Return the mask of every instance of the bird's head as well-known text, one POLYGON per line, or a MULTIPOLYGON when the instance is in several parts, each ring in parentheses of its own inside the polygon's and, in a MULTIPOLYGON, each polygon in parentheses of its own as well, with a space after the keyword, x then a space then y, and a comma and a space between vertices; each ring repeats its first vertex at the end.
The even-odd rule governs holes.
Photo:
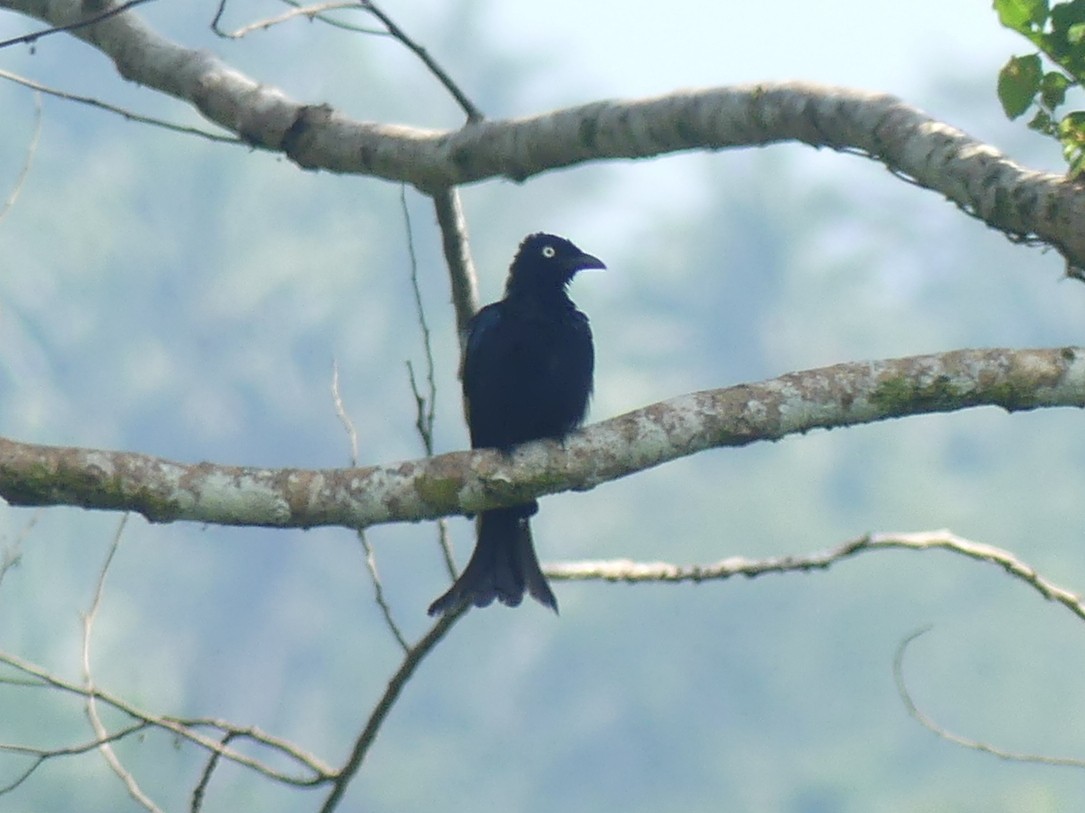
POLYGON ((521 243, 511 266, 507 286, 507 293, 521 288, 562 290, 573 278, 577 272, 587 269, 606 269, 604 263, 594 256, 584 252, 567 239, 547 233, 536 233, 528 236, 521 243))

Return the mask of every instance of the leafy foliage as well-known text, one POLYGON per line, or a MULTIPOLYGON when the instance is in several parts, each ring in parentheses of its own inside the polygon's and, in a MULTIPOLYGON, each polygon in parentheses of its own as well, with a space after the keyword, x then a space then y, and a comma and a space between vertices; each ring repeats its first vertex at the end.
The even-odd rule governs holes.
POLYGON ((1006 115, 1013 120, 1036 108, 1028 127, 1059 140, 1072 176, 1078 176, 1085 168, 1085 112, 1075 111, 1059 117, 1057 110, 1066 102, 1067 92, 1073 86, 1082 86, 1085 75, 1085 0, 1072 0, 1052 5, 1046 0, 995 0, 994 5, 1002 25, 1023 35, 1039 49, 1037 53, 1012 57, 999 72, 997 92, 1006 115), (1045 71, 1044 57, 1054 66, 1045 71))

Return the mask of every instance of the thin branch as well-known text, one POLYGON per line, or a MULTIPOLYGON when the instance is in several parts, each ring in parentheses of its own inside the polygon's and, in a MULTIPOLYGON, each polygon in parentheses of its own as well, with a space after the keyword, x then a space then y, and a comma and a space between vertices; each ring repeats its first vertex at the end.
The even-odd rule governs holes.
POLYGON ((119 115, 129 121, 153 126, 181 134, 198 136, 214 142, 234 144, 245 144, 242 140, 234 136, 218 134, 193 127, 179 125, 156 118, 143 115, 93 98, 70 93, 53 88, 5 70, 0 69, 0 78, 19 84, 44 94, 96 108, 119 115))
MULTIPOLYGON (((432 350, 432 337, 423 303, 418 275, 418 264, 405 186, 401 186, 400 200, 407 238, 410 272, 410 278, 417 318, 422 337, 426 370, 427 393, 423 396, 418 385, 411 362, 407 361, 408 378, 416 406, 416 426, 427 455, 432 456, 434 452, 435 405, 437 396, 434 358, 432 350)), ((457 571, 446 518, 442 517, 437 520, 438 542, 447 571, 452 579, 456 579, 457 571)))
POLYGON ((335 413, 347 434, 350 447, 350 465, 355 468, 358 464, 359 455, 358 434, 356 428, 346 409, 341 396, 340 385, 340 376, 337 360, 333 359, 331 391, 335 413))
POLYGON ((3 220, 13 207, 20 194, 30 172, 40 139, 43 117, 41 92, 35 92, 34 97, 35 113, 34 130, 27 148, 25 159, 11 191, 8 197, 0 207, 0 220, 3 220))
MULTIPOLYGON (((209 728, 230 736, 229 740, 238 739, 255 743, 286 755, 291 759, 307 767, 325 780, 333 776, 335 772, 330 766, 288 740, 270 734, 255 726, 240 726, 220 718, 200 717, 167 717, 163 718, 188 729, 209 728)), ((228 758, 228 750, 222 747, 214 749, 216 754, 228 758)), ((319 781, 307 784, 319 784, 319 781)))
POLYGON ((444 255, 449 272, 453 304, 456 316, 457 331, 462 351, 470 321, 479 308, 477 276, 471 255, 466 222, 458 191, 455 187, 447 187, 433 193, 435 211, 441 233, 444 255))
POLYGON ((347 787, 360 768, 382 725, 402 690, 423 660, 444 637, 452 627, 466 612, 467 607, 462 607, 441 618, 408 652, 399 668, 390 680, 385 691, 374 708, 347 761, 332 783, 332 791, 320 809, 320 813, 330 813, 337 808, 347 787))
MULTIPOLYGON (((90 696, 143 724, 164 730, 178 737, 277 781, 300 787, 308 787, 325 783, 330 777, 329 769, 314 757, 295 748, 280 748, 275 740, 259 738, 254 729, 245 729, 255 739, 288 757, 312 773, 308 776, 291 775, 270 767, 263 762, 223 746, 216 741, 194 730, 194 726, 188 724, 179 718, 157 715, 141 709, 121 698, 96 687, 92 691, 83 686, 63 679, 39 666, 10 653, 0 651, 0 662, 37 680, 40 687, 54 689, 84 698, 90 696)), ((13 750, 19 746, 0 745, 0 750, 13 750)), ((138 730, 134 727, 126 731, 126 735, 138 730)), ((120 737, 112 736, 107 741, 112 742, 120 737)))
POLYGON ((18 547, 5 545, 0 552, 0 585, 8 573, 20 564, 22 556, 21 551, 18 547))
POLYGON ((434 454, 433 434, 436 396, 435 365, 432 349, 431 333, 425 311, 418 275, 418 263, 413 236, 413 230, 406 195, 406 186, 400 185, 400 203, 406 231, 409 266, 409 274, 416 315, 422 338, 426 371, 427 394, 423 395, 419 391, 411 363, 407 362, 409 378, 417 409, 416 427, 422 440, 424 449, 428 457, 434 454))
POLYGON ((626 559, 604 560, 589 560, 548 564, 544 568, 547 577, 553 580, 626 582, 631 583, 643 582, 698 583, 705 581, 723 580, 737 576, 751 578, 765 575, 826 569, 837 562, 870 548, 871 540, 869 536, 849 541, 835 547, 806 554, 787 555, 757 559, 735 556, 714 563, 687 565, 679 565, 662 561, 642 562, 626 559))
MULTIPOLYGON (((220 756, 217 751, 210 755, 206 766, 193 790, 190 805, 190 813, 197 813, 201 810, 207 787, 214 771, 220 762, 220 756)), ((227 731, 220 740, 220 744, 225 748, 235 736, 233 732, 227 731)))
POLYGON ((373 14, 387 29, 389 34, 415 54, 453 97, 465 113, 469 124, 481 121, 484 117, 481 112, 451 78, 448 74, 428 53, 425 49, 411 38, 384 12, 374 3, 369 0, 359 0, 361 7, 373 14))
POLYGON ((377 564, 375 551, 364 529, 358 529, 357 534, 363 546, 366 564, 374 590, 374 598, 381 612, 387 627, 404 653, 409 653, 409 645, 398 624, 395 620, 390 605, 386 599, 377 564))
MULTIPOLYGON (((20 564, 22 556, 22 545, 43 514, 44 509, 39 508, 32 513, 29 519, 13 540, 0 546, 0 585, 8 573, 20 564)), ((4 682, 1 678, 0 682, 4 682)))
POLYGON ((139 804, 151 813, 164 813, 143 790, 129 770, 120 762, 109 740, 110 736, 98 714, 90 663, 90 645, 94 623, 101 605, 107 573, 119 546, 129 514, 125 513, 121 518, 97 581, 91 605, 83 619, 82 664, 84 684, 87 692, 85 696, 85 711, 94 733, 100 744, 98 749, 105 761, 124 784, 130 796, 139 804))
POLYGON ((1007 761, 1066 767, 1085 768, 1085 760, 1076 758, 1059 757, 1005 750, 981 741, 961 736, 946 729, 937 723, 917 706, 907 687, 903 671, 903 663, 906 650, 913 641, 930 630, 930 626, 909 634, 899 645, 896 651, 893 664, 893 673, 898 693, 909 715, 924 727, 945 741, 973 750, 989 754, 1007 761))
POLYGON ((357 0, 335 0, 303 6, 299 5, 294 6, 291 10, 278 15, 253 22, 236 29, 232 32, 223 31, 219 26, 220 19, 225 9, 225 0, 222 0, 212 22, 211 27, 215 34, 225 39, 239 39, 257 30, 266 30, 272 27, 303 16, 311 21, 315 18, 319 18, 323 12, 340 9, 357 9, 357 0))
MULTIPOLYGON (((370 542, 364 528, 357 528, 356 534, 363 547, 367 569, 374 588, 375 600, 389 629, 404 652, 409 651, 409 646, 393 616, 391 608, 384 595, 383 584, 378 571, 374 548, 370 542)), ((355 426, 344 405, 339 386, 339 372, 337 363, 333 362, 332 391, 333 402, 337 416, 347 432, 351 448, 351 464, 356 467, 358 459, 358 436, 355 426)))
POLYGON ((1080 595, 1057 585, 1041 575, 1032 567, 1019 559, 1010 552, 994 546, 967 540, 945 530, 928 532, 891 534, 872 534, 869 538, 868 547, 872 549, 879 548, 896 548, 921 551, 932 549, 940 549, 999 566, 1016 579, 1028 585, 1047 600, 1060 604, 1080 619, 1085 621, 1085 603, 1080 595))
MULTIPOLYGON (((315 16, 322 23, 330 26, 353 32, 376 36, 391 37, 391 34, 385 29, 376 29, 345 22, 336 18, 321 14, 315 16)), ((302 4, 296 0, 280 0, 284 3, 295 8, 302 8, 302 4)), ((356 0, 351 0, 347 5, 354 8, 358 7, 356 0)))
MULTIPOLYGON (((6 785, 0 786, 0 796, 15 789, 28 779, 43 764, 52 758, 81 755, 90 751, 99 749, 103 744, 118 741, 130 735, 139 733, 151 727, 147 722, 136 722, 127 727, 121 728, 109 735, 104 739, 96 739, 76 745, 46 748, 6 743, 0 743, 0 752, 35 756, 34 759, 25 771, 6 785)), ((3 681, 8 684, 16 681, 3 681)))
POLYGON ((911 533, 873 533, 851 540, 832 548, 807 554, 754 559, 732 557, 710 564, 683 566, 665 562, 638 562, 627 560, 588 561, 552 564, 543 569, 548 577, 555 580, 593 580, 633 582, 696 582, 727 579, 735 576, 756 577, 772 573, 803 572, 826 569, 840 561, 863 553, 885 549, 900 549, 918 551, 939 549, 998 566, 1014 578, 1029 586, 1046 599, 1061 605, 1085 622, 1085 604, 1080 596, 1051 582, 1008 551, 994 546, 967 540, 945 529, 911 533))
POLYGON ((44 37, 55 34, 66 32, 70 33, 98 23, 110 18, 124 13, 135 7, 151 1, 152 0, 129 0, 119 5, 109 8, 84 20, 72 23, 54 26, 29 34, 5 40, 0 41, 0 49, 20 44, 32 44, 44 37))

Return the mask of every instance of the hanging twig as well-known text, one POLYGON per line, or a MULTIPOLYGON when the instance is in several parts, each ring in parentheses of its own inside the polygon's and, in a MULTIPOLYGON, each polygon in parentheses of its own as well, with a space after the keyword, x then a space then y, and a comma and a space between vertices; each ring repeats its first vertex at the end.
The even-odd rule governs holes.
MULTIPOLYGON (((384 595, 383 584, 380 578, 373 547, 369 540, 364 528, 357 528, 356 533, 362 545, 366 564, 374 589, 375 599, 387 626, 404 652, 409 651, 409 646, 392 614, 391 608, 384 595)), ((357 466, 358 458, 358 437, 357 432, 342 400, 339 385, 339 372, 337 362, 333 361, 332 388, 333 402, 337 416, 347 432, 351 448, 351 466, 357 466)))
POLYGON ((33 133, 29 143, 24 161, 10 193, 0 208, 0 220, 3 220, 13 207, 20 194, 31 169, 38 146, 42 129, 42 98, 40 92, 34 92, 35 113, 33 133))
POLYGON ((99 744, 98 750, 106 762, 123 783, 132 798, 151 813, 164 813, 142 789, 131 772, 123 766, 112 747, 109 734, 98 714, 90 663, 90 645, 93 626, 102 602, 106 577, 121 540, 128 516, 126 512, 121 518, 108 552, 99 574, 90 608, 84 616, 81 658, 84 682, 87 692, 85 699, 85 711, 99 744))
POLYGON ((893 665, 893 673, 898 693, 909 715, 924 727, 942 739, 965 748, 989 754, 1007 761, 1040 764, 1065 767, 1085 768, 1085 759, 1048 756, 1023 752, 1010 751, 993 746, 987 743, 958 735, 944 728, 935 722, 916 705, 907 687, 903 672, 903 662, 906 650, 913 641, 931 630, 929 626, 912 633, 903 639, 896 650, 893 665))

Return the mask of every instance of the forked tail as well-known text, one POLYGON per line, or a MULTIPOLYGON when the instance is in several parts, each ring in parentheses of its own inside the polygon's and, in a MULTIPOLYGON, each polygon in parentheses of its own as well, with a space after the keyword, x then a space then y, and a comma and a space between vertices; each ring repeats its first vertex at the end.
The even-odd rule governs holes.
POLYGON ((495 600, 512 607, 519 605, 526 591, 539 602, 557 612, 557 602, 542 572, 534 550, 529 521, 524 505, 482 512, 477 519, 477 543, 467 566, 449 590, 430 605, 428 612, 431 616, 442 614, 468 604, 484 608, 495 600))

